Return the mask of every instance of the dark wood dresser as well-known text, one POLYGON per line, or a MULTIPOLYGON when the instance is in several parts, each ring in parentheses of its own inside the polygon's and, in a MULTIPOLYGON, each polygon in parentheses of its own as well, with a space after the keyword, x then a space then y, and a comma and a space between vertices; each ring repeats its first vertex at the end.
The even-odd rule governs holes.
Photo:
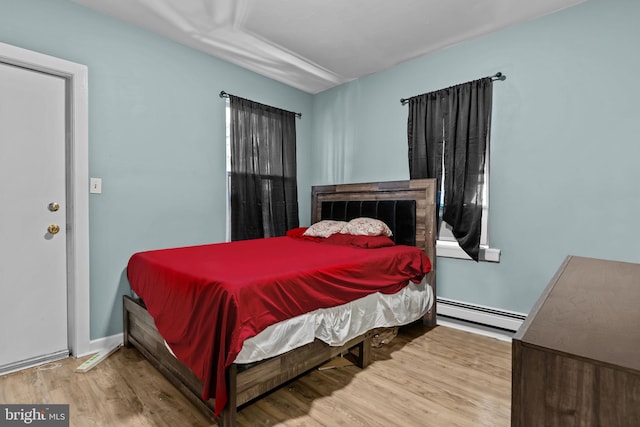
POLYGON ((515 427, 640 426, 640 264, 636 264, 570 256, 564 262, 513 339, 512 404, 511 426, 515 427))

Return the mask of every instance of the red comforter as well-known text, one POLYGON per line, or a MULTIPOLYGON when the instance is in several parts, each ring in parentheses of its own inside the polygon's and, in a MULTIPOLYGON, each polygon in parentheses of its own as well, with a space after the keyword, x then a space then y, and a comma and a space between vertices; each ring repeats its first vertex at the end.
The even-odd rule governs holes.
POLYGON ((126 273, 132 288, 144 301, 158 329, 178 358, 204 382, 203 399, 215 398, 215 415, 219 414, 227 402, 225 371, 234 361, 246 339, 256 335, 271 324, 317 309, 340 305, 375 292, 395 293, 411 281, 418 282, 432 268, 429 260, 419 248, 401 245, 374 249, 365 249, 348 246, 330 245, 286 237, 271 238, 142 252, 132 255, 126 273))

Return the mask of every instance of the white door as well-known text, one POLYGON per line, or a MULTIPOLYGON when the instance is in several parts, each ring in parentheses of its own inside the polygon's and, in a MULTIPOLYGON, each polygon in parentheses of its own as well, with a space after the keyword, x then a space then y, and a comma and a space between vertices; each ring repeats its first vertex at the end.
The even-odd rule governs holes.
POLYGON ((67 320, 66 205, 65 195, 66 119, 66 80, 60 77, 0 62, 0 373, 58 358, 68 355, 67 320))

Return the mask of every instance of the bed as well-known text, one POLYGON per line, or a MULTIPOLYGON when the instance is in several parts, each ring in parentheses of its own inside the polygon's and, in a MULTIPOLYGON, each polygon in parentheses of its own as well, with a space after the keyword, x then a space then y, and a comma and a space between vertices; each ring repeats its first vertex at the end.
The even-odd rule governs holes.
MULTIPOLYGON (((172 310, 185 311, 207 301, 199 283, 193 284, 185 297, 181 287, 179 292, 160 298, 148 290, 157 282, 178 280, 199 263, 202 247, 176 248, 183 264, 173 267, 163 250, 131 258, 142 259, 151 273, 137 274, 137 267, 128 272, 132 288, 142 291, 142 299, 124 296, 124 344, 135 347, 164 375, 199 408, 217 419, 219 425, 227 427, 235 425, 236 408, 338 355, 350 352, 355 356, 358 366, 365 368, 370 362, 370 352, 373 330, 363 325, 329 345, 318 339, 302 341, 257 362, 242 358, 243 343, 260 337, 266 323, 253 325, 254 320, 237 315, 237 309, 229 310, 215 306, 216 319, 211 321, 201 315, 182 321, 169 317, 172 310), (221 354, 218 347, 208 348, 210 334, 215 334, 217 342, 229 343, 221 354), (205 328, 205 339, 191 334, 189 324, 205 328), (171 334, 189 336, 178 340, 171 334), (213 389, 218 400, 209 398, 213 389)), ((368 251, 375 258, 361 269, 368 271, 382 265, 377 277, 386 284, 377 294, 393 295, 416 286, 426 286, 432 296, 430 305, 424 308, 422 317, 425 324, 435 326, 435 180, 410 180, 389 182, 316 186, 312 188, 312 224, 322 220, 348 220, 359 217, 378 218, 390 226, 396 244, 392 247, 351 253, 339 246, 326 247, 311 258, 342 257, 353 258, 368 251), (386 277, 385 258, 380 258, 385 251, 389 251, 388 259, 398 259, 405 275, 418 277, 419 270, 428 273, 412 287, 401 285, 395 275, 386 277), (416 248, 430 263, 430 269, 423 266, 425 262, 393 253, 416 248)), ((327 316, 322 310, 331 310, 333 304, 370 299, 372 294, 361 290, 369 284, 369 279, 360 286, 349 286, 349 281, 362 277, 360 270, 345 277, 341 276, 343 269, 339 268, 307 282, 320 281, 323 289, 330 289, 331 299, 311 287, 311 299, 295 292, 296 287, 285 287, 291 298, 284 304, 279 293, 289 277, 274 276, 269 264, 287 258, 280 256, 268 263, 258 265, 268 279, 260 284, 266 295, 250 302, 253 311, 260 314, 257 318, 269 317, 269 325, 277 326, 295 314, 298 321, 310 312, 312 316, 327 316), (287 306, 287 313, 280 313, 281 306, 287 306)), ((257 241, 223 246, 231 259, 253 251, 263 255, 270 248, 257 241)), ((269 244, 283 244, 277 251, 297 251, 315 245, 284 237, 267 239, 269 244)), ((251 274, 246 270, 229 274, 235 279, 245 279, 253 285, 251 274)), ((272 266, 274 271, 281 271, 286 264, 272 266)), ((222 263, 224 254, 218 253, 222 263)))

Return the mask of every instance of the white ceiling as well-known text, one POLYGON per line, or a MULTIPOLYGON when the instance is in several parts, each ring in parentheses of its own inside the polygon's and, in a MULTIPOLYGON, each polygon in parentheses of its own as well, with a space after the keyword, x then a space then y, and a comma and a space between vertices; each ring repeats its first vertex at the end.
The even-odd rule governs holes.
POLYGON ((78 3, 146 29, 291 86, 313 94, 361 77, 390 68, 400 63, 453 45, 457 43, 578 4, 586 0, 72 0, 78 3))

